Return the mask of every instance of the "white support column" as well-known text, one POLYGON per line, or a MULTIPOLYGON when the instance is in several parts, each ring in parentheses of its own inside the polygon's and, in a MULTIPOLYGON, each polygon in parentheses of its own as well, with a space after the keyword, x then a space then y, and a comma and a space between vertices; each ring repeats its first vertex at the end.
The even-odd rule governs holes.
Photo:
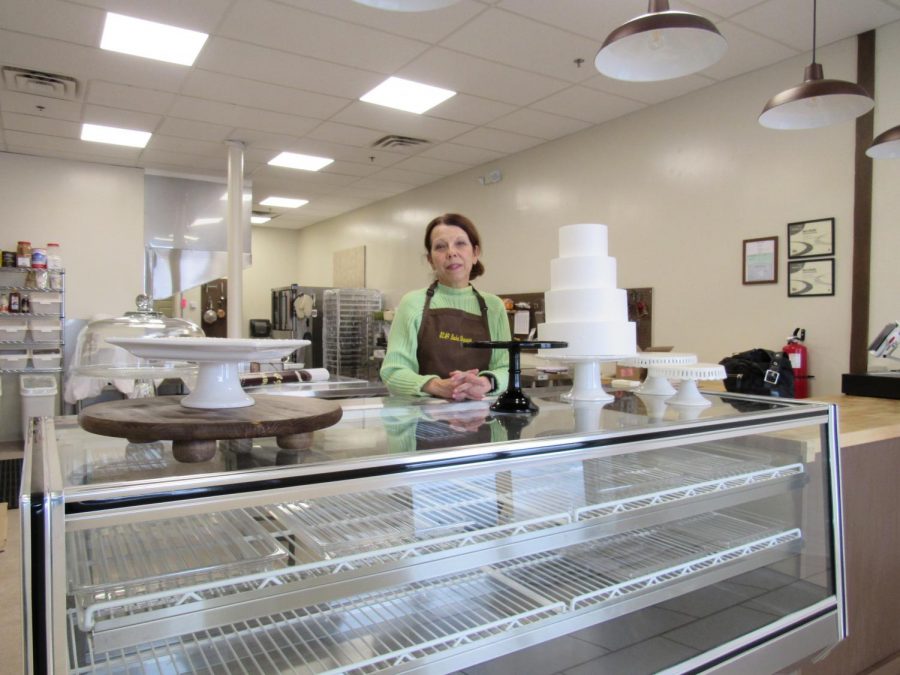
POLYGON ((236 140, 227 140, 228 152, 228 193, 227 244, 228 248, 227 329, 227 337, 238 338, 242 337, 243 313, 242 314, 243 236, 243 161, 244 143, 236 140))

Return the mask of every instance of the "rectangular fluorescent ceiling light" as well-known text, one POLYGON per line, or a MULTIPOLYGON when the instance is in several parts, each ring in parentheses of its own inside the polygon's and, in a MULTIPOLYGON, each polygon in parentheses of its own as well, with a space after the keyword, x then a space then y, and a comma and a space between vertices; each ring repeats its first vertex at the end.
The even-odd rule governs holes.
POLYGON ((269 165, 291 168, 310 171, 317 171, 334 162, 334 159, 288 152, 283 152, 268 162, 269 165))
POLYGON ((100 44, 102 49, 189 66, 193 64, 198 54, 208 38, 208 34, 109 12, 106 17, 100 44))
POLYGON ((298 208, 308 203, 308 200, 273 196, 271 196, 260 202, 260 205, 287 208, 298 208))
POLYGON ((262 224, 267 222, 271 220, 271 217, 267 216, 262 216, 252 215, 250 219, 251 224, 262 224))
POLYGON ((456 94, 456 92, 395 77, 390 77, 359 99, 362 101, 419 114, 423 113, 456 94))
POLYGON ((82 126, 81 140, 140 148, 144 148, 152 135, 151 132, 84 123, 82 126))

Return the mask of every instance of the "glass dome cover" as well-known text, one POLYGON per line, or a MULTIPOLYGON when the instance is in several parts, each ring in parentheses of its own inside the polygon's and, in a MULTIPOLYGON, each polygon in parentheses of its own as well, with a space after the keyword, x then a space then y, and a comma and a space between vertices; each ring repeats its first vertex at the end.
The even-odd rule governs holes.
POLYGON ((205 337, 202 329, 191 321, 169 317, 153 309, 151 298, 143 294, 136 297, 137 310, 127 312, 122 316, 91 321, 79 336, 73 367, 74 373, 81 376, 107 378, 150 378, 157 379, 197 374, 197 366, 184 362, 151 360, 139 358, 122 348, 108 343, 106 338, 173 337, 205 337))

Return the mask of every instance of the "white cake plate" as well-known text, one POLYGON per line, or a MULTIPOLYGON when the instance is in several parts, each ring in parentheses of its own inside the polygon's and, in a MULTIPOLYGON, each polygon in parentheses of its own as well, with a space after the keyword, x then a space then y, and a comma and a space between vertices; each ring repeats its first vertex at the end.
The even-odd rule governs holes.
POLYGON ((601 363, 606 362, 615 362, 627 357, 629 355, 612 355, 554 356, 549 354, 540 358, 566 363, 572 363, 574 367, 573 388, 561 396, 561 400, 572 401, 596 401, 609 402, 616 399, 603 389, 601 379, 601 363))
POLYGON ((145 337, 141 338, 107 338, 107 342, 123 348, 140 358, 168 361, 188 361, 197 363, 199 367, 197 384, 193 391, 181 400, 181 405, 189 408, 218 409, 246 407, 254 405, 254 400, 243 391, 240 381, 239 366, 242 362, 278 360, 296 350, 310 344, 310 340, 293 340, 169 337, 145 337))
POLYGON ((657 366, 675 364, 693 364, 697 362, 696 354, 666 352, 645 352, 619 361, 619 365, 630 367, 647 368, 648 372, 645 380, 636 391, 642 394, 650 395, 669 396, 676 394, 676 390, 663 375, 659 374, 657 366))
POLYGON ((697 386, 697 380, 721 380, 725 378, 726 374, 724 366, 706 363, 697 363, 695 364, 664 364, 656 366, 657 372, 664 377, 681 380, 678 393, 667 401, 669 405, 703 407, 711 405, 710 401, 701 395, 697 386))

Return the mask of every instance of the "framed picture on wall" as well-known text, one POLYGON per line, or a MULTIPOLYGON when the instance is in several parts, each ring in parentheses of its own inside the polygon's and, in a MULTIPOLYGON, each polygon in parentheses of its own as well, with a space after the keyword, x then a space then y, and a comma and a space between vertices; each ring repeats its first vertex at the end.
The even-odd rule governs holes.
POLYGON ((788 297, 796 297, 831 296, 835 295, 835 263, 834 258, 803 261, 789 261, 788 266, 788 297))
POLYGON ((826 218, 815 220, 788 223, 787 227, 788 247, 788 259, 832 256, 835 254, 834 234, 835 224, 835 218, 826 218))
POLYGON ((748 239, 743 241, 743 284, 747 285, 756 284, 766 284, 777 283, 778 279, 777 269, 778 247, 778 237, 765 237, 764 238, 748 239))

